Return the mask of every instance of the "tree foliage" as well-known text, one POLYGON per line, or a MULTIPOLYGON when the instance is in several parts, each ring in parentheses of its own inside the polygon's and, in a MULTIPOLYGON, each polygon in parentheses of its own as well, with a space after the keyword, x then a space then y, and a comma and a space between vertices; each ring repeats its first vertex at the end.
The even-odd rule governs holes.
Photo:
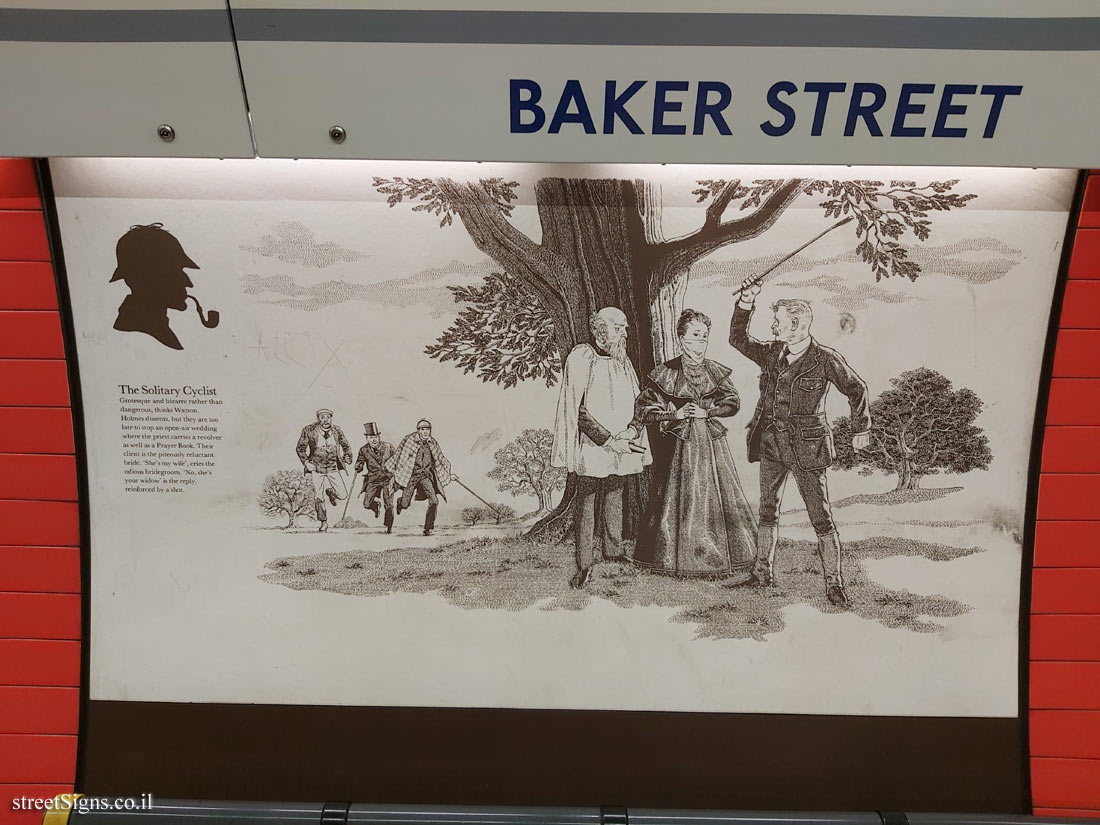
POLYGON ((556 345, 552 319, 539 302, 514 278, 502 273, 490 273, 480 285, 449 287, 456 302, 466 304, 453 324, 442 333, 436 342, 427 346, 424 352, 442 362, 452 361, 466 373, 474 372, 484 381, 510 387, 522 380, 541 378, 548 387, 554 386, 561 368, 561 358, 556 345))
POLYGON ((869 405, 872 424, 869 447, 855 452, 851 445, 851 424, 848 417, 837 419, 833 426, 838 465, 846 469, 861 467, 864 474, 876 471, 898 474, 898 489, 916 489, 922 476, 940 473, 963 473, 978 469, 988 469, 992 456, 987 438, 982 429, 974 424, 983 407, 981 399, 969 388, 954 389, 951 381, 939 372, 921 366, 891 379, 891 386, 869 405))
MULTIPOLYGON (((391 207, 403 204, 438 217, 441 228, 452 224, 457 215, 477 242, 494 236, 509 253, 495 256, 506 272, 489 275, 483 285, 450 287, 458 303, 466 304, 459 317, 425 352, 490 382, 510 387, 523 380, 540 379, 549 387, 556 383, 565 354, 557 341, 552 303, 571 300, 568 295, 555 295, 545 277, 531 275, 545 265, 565 266, 563 261, 518 232, 506 222, 516 206, 519 183, 494 176, 463 185, 445 178, 374 177, 373 185, 391 207)), ((726 244, 754 237, 797 197, 816 196, 827 220, 852 218, 856 253, 877 279, 903 277, 914 281, 921 275, 920 265, 910 259, 903 240, 907 234, 917 242, 929 239, 933 214, 965 207, 976 195, 953 192, 957 179, 919 183, 909 180, 758 179, 744 184, 740 180, 700 179, 692 194, 706 206, 699 231, 664 244, 666 254, 684 266, 726 244), (747 219, 722 219, 727 210, 752 211, 747 219)))
POLYGON ((277 518, 283 515, 288 517, 287 527, 293 526, 297 516, 306 515, 312 518, 315 512, 315 496, 312 482, 299 470, 280 470, 267 476, 257 500, 262 512, 270 518, 277 518))
MULTIPOLYGON (((445 178, 374 178, 375 189, 386 196, 389 207, 410 202, 413 210, 434 214, 445 227, 459 214, 481 249, 492 235, 509 252, 496 254, 507 272, 493 275, 481 287, 452 287, 457 302, 469 304, 454 324, 426 352, 442 361, 452 361, 465 372, 477 372, 482 379, 511 387, 523 379, 542 378, 548 386, 555 382, 563 353, 555 342, 553 315, 547 301, 558 302, 569 297, 547 292, 546 277, 532 275, 551 260, 564 264, 504 221, 514 211, 518 182, 495 177, 461 185, 445 178)), ((727 243, 749 239, 765 229, 799 195, 822 196, 819 205, 828 219, 854 218, 857 256, 868 265, 876 278, 903 277, 916 281, 921 271, 900 240, 908 231, 919 242, 929 238, 932 213, 965 207, 976 195, 951 192, 959 180, 934 181, 919 186, 916 181, 759 179, 743 185, 740 180, 701 179, 693 192, 700 203, 708 202, 699 231, 664 244, 670 259, 684 264, 727 243), (738 211, 755 210, 748 219, 722 221, 723 214, 736 203, 738 211)))
POLYGON ((508 444, 495 452, 494 457, 496 465, 487 475, 498 482, 498 490, 516 495, 525 494, 536 496, 539 500, 540 511, 549 510, 552 493, 564 488, 567 474, 563 468, 551 466, 552 449, 554 437, 552 432, 545 428, 529 428, 508 444))
MULTIPOLYGON (((387 196, 387 205, 392 207, 406 200, 415 203, 411 210, 433 214, 440 218, 440 228, 452 224, 456 205, 434 178, 406 178, 398 176, 390 179, 375 176, 372 182, 377 191, 387 196)), ((517 196, 515 192, 519 185, 518 181, 506 181, 502 178, 495 177, 480 180, 477 184, 504 216, 510 216, 517 196)))
MULTIPOLYGON (((965 207, 976 195, 950 192, 960 180, 933 181, 922 186, 911 180, 892 180, 888 183, 876 180, 804 180, 803 190, 806 195, 825 195, 819 203, 828 219, 855 218, 856 251, 862 261, 870 266, 876 281, 890 277, 904 277, 915 282, 921 272, 920 265, 908 259, 908 249, 899 241, 908 229, 917 241, 927 240, 931 230, 930 213, 965 207)), ((693 192, 700 203, 725 197, 728 202, 740 201, 740 210, 758 207, 762 200, 786 182, 781 179, 759 179, 748 185, 738 184, 731 194, 726 189, 731 183, 723 180, 702 180, 693 192)))

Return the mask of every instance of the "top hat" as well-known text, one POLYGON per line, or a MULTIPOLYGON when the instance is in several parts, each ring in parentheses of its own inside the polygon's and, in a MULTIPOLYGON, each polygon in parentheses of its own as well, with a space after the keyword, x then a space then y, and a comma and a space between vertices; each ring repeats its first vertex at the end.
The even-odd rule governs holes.
POLYGON ((171 267, 199 269, 198 265, 188 256, 177 239, 163 228, 160 222, 148 225, 135 225, 119 239, 116 245, 116 254, 117 266, 110 280, 112 282, 123 279, 129 275, 137 275, 149 272, 151 267, 171 267))
POLYGON ((364 423, 364 434, 367 436, 377 436, 381 434, 375 422, 364 423))

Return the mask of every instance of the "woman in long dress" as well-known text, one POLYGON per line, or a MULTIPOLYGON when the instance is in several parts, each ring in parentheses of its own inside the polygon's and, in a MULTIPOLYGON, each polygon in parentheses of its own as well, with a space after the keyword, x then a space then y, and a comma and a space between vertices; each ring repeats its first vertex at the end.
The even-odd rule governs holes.
POLYGON ((756 527, 754 514, 745 498, 726 440, 726 428, 719 419, 734 416, 740 408, 740 399, 729 377, 731 369, 705 357, 711 324, 708 315, 686 308, 676 324, 682 355, 656 367, 646 378, 636 402, 635 424, 658 425, 662 438, 671 440, 671 449, 660 450, 671 458, 653 465, 654 484, 645 521, 639 533, 633 561, 653 571, 681 576, 730 577, 748 581, 754 554, 756 527))

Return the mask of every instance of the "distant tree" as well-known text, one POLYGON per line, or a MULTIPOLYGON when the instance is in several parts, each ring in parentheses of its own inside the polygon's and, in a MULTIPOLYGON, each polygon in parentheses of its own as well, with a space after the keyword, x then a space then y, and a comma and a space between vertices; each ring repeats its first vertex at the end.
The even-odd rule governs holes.
POLYGON ((496 465, 486 476, 498 482, 498 490, 516 495, 527 494, 537 497, 539 502, 537 514, 541 516, 552 511, 552 493, 565 487, 567 474, 565 469, 551 466, 552 449, 554 437, 552 432, 545 428, 529 428, 508 444, 494 453, 496 465))
POLYGON ((851 424, 848 416, 837 419, 833 426, 838 465, 846 469, 861 467, 863 475, 878 471, 898 474, 897 490, 919 489, 921 477, 941 473, 964 473, 977 469, 988 469, 992 456, 986 434, 974 422, 983 408, 981 399, 969 388, 954 389, 951 381, 939 372, 921 367, 891 379, 891 386, 869 405, 872 424, 869 447, 855 452, 851 444, 851 424))
POLYGON ((497 525, 508 521, 514 521, 516 517, 516 512, 514 508, 507 504, 497 502, 493 504, 492 509, 487 509, 487 516, 492 518, 497 525))
POLYGON ((461 516, 464 523, 470 526, 476 525, 484 518, 485 510, 480 507, 468 507, 463 509, 461 516))
POLYGON ((522 380, 541 378, 548 388, 555 384, 560 373, 562 360, 556 345, 552 319, 531 293, 513 277, 502 273, 490 273, 481 285, 447 287, 454 295, 455 303, 468 303, 454 323, 439 336, 437 342, 427 346, 424 352, 442 362, 452 361, 466 373, 475 372, 485 383, 494 382, 510 388, 522 380))
POLYGON ((312 518, 315 513, 315 497, 312 482, 299 470, 280 470, 267 476, 257 500, 262 512, 270 518, 277 518, 281 515, 286 515, 289 521, 286 527, 293 527, 297 516, 302 515, 312 518))

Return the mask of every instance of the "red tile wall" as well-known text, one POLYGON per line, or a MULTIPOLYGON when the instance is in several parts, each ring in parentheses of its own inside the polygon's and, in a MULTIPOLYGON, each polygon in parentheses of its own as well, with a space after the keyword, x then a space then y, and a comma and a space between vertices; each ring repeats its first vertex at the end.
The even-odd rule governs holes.
POLYGON ((1036 815, 1100 818, 1100 173, 1090 174, 1069 267, 1069 279, 1060 318, 1043 446, 1032 578, 1030 651, 1030 751, 1033 806, 1036 815))
POLYGON ((33 162, 28 159, 0 159, 0 825, 40 823, 41 811, 13 811, 12 800, 21 797, 51 797, 74 789, 79 709, 81 614, 80 538, 72 415, 58 298, 33 162))

